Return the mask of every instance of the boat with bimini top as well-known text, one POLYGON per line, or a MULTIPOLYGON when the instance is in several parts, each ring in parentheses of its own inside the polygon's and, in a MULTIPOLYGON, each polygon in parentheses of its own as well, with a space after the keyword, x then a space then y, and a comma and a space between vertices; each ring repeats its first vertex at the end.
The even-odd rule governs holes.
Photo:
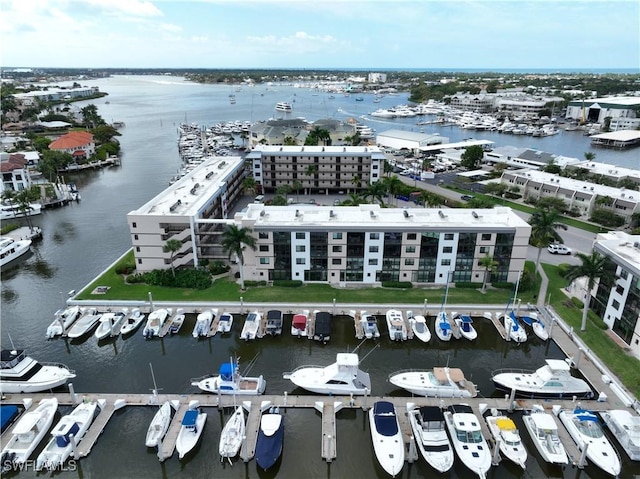
POLYGON ((404 465, 405 453, 404 442, 396 413, 395 407, 392 402, 384 401, 377 401, 369 411, 369 423, 371 436, 375 454, 380 466, 390 475, 394 477, 400 473, 404 465))
POLYGON ((354 353, 337 353, 336 362, 326 367, 316 366, 301 366, 290 372, 283 374, 283 378, 291 380, 296 386, 318 394, 333 395, 363 395, 371 393, 371 383, 369 374, 359 369, 359 356, 354 353))
POLYGON ((522 417, 524 425, 541 457, 547 462, 551 464, 568 464, 568 456, 558 434, 558 427, 552 414, 547 413, 542 406, 538 404, 534 404, 530 413, 526 414, 522 417))
POLYGON ((492 456, 487 442, 482 433, 480 422, 470 406, 464 404, 450 405, 448 409, 445 413, 444 411, 445 423, 448 429, 450 438, 458 457, 468 469, 477 474, 480 478, 484 479, 492 463, 492 456))
POLYGON ((453 466, 454 460, 454 453, 446 431, 443 412, 441 408, 437 406, 411 407, 407 406, 409 418, 414 437, 420 453, 427 463, 437 471, 441 473, 447 472, 453 466))
MULTIPOLYGON (((230 394, 241 395, 259 395, 264 393, 266 386, 266 382, 262 375, 255 377, 246 377, 240 374, 239 370, 238 361, 232 359, 228 362, 222 363, 220 366, 218 375, 209 375, 199 378, 191 380, 191 385, 197 387, 205 392, 230 395, 230 394)), ((249 363, 247 369, 250 369, 255 363, 257 356, 249 363)))
POLYGON ((605 423, 632 461, 640 461, 640 416, 635 415, 627 410, 619 409, 617 410, 609 410, 600 412, 600 415, 605 423))

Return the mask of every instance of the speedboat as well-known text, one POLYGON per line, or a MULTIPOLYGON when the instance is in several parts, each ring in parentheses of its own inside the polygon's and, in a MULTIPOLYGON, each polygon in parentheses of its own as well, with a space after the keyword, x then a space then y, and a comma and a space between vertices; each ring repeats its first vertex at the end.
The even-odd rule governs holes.
POLYGON ((32 241, 27 239, 25 240, 14 240, 13 238, 6 236, 2 236, 0 239, 0 266, 3 266, 25 254, 29 251, 32 241))
POLYGON ((313 339, 317 341, 321 342, 325 344, 330 340, 331 332, 331 323, 332 317, 331 313, 324 311, 317 311, 314 313, 315 319, 315 323, 313 339))
POLYGON ((409 411, 409 418, 414 437, 419 451, 427 463, 437 471, 441 473, 447 472, 453 466, 454 460, 454 453, 448 438, 444 422, 444 416, 440 407, 434 406, 427 406, 418 408, 411 408, 409 411))
POLYGON ((27 356, 25 350, 2 350, 0 354, 0 391, 3 393, 32 393, 46 391, 65 384, 68 380, 76 377, 75 372, 61 364, 53 363, 40 363, 29 356, 27 356))
POLYGON ((369 420, 371 436, 375 454, 378 461, 381 466, 387 473, 393 477, 399 474, 403 467, 405 456, 405 447, 404 442, 393 403, 386 401, 379 401, 374 403, 373 407, 369 411, 369 420))
POLYGON ((159 336, 161 332, 165 322, 172 312, 171 309, 161 308, 151 312, 148 316, 146 324, 143 330, 143 336, 148 339, 150 339, 156 336, 159 336))
POLYGON ((252 340, 257 337, 262 318, 261 315, 257 310, 252 312, 248 313, 241 333, 240 338, 246 340, 252 340))
POLYGON ((452 336, 452 330, 451 325, 448 320, 445 312, 441 310, 436 317, 435 324, 435 332, 438 338, 443 341, 450 341, 452 336))
POLYGON ((195 338, 208 336, 213 321, 218 311, 214 309, 207 309, 197 315, 196 323, 193 330, 192 335, 195 338))
POLYGON ((418 338, 421 341, 426 343, 430 341, 431 337, 430 331, 426 323, 426 318, 421 315, 413 315, 412 313, 408 313, 409 321, 411 325, 414 336, 418 338))
POLYGON ((208 375, 201 378, 192 379, 191 385, 196 386, 203 391, 216 394, 255 395, 259 395, 264 393, 266 386, 266 382, 261 374, 259 377, 245 377, 240 374, 237 362, 231 360, 230 362, 221 364, 218 375, 208 375))
POLYGON ((127 308, 123 308, 123 311, 104 313, 101 318, 98 327, 93 335, 99 340, 109 337, 113 337, 119 334, 121 326, 125 322, 127 315, 127 308))
POLYGON ((640 461, 640 416, 634 415, 627 410, 610 410, 600 412, 600 415, 607 426, 616 438, 631 460, 636 461, 640 461))
POLYGON ((291 334, 298 337, 306 337, 308 334, 308 326, 309 310, 304 310, 300 313, 294 314, 292 319, 291 334))
POLYGON ((238 406, 226 423, 221 432, 219 446, 219 452, 221 459, 228 458, 229 460, 237 455, 242 445, 245 434, 245 419, 242 406, 238 406))
POLYGON ((40 401, 39 405, 32 411, 25 412, 20 419, 12 431, 13 435, 6 444, 1 454, 1 460, 3 472, 18 468, 20 465, 25 463, 46 434, 51 426, 58 407, 58 402, 57 398, 48 398, 40 401))
POLYGON ((131 313, 126 319, 122 325, 119 333, 123 336, 133 333, 141 324, 145 320, 145 315, 141 312, 139 308, 134 308, 131 313))
POLYGON ((586 381, 572 376, 569 366, 565 360, 547 359, 546 364, 535 371, 512 369, 497 370, 492 373, 491 379, 497 389, 509 392, 515 390, 516 396, 530 398, 569 398, 573 396, 580 398, 591 398, 594 394, 586 381))
POLYGON ((597 417, 593 412, 578 408, 572 411, 560 410, 558 416, 576 445, 581 452, 586 448, 586 458, 605 472, 615 477, 619 475, 621 471, 621 461, 615 449, 604 433, 597 417))
POLYGON ((178 308, 175 313, 170 319, 171 322, 169 328, 169 333, 173 335, 178 333, 182 327, 184 323, 186 316, 183 308, 178 308))
POLYGON ((480 422, 470 406, 463 404, 449 406, 449 410, 444 412, 445 422, 453 445, 457 455, 467 468, 476 473, 479 477, 484 479, 491 466, 492 460, 492 455, 486 440, 482 434, 481 429, 480 422))
POLYGON ((81 317, 74 323, 69 331, 68 330, 67 336, 72 339, 80 338, 91 331, 98 323, 102 315, 98 313, 96 308, 90 308, 85 310, 81 317))
POLYGON ((267 312, 265 333, 273 336, 282 334, 283 316, 282 311, 278 310, 269 310, 267 312))
POLYGON ((506 416, 501 414, 496 410, 491 410, 491 412, 485 416, 485 420, 496 445, 498 446, 502 455, 524 469, 528 454, 526 449, 521 439, 520 434, 513 420, 506 416))
POLYGON ((183 459, 197 444, 201 436, 207 418, 207 414, 196 409, 190 409, 185 412, 177 438, 175 447, 179 455, 179 459, 183 459))
POLYGON ((533 405, 531 413, 523 416, 523 420, 525 427, 542 458, 547 462, 553 464, 568 464, 568 457, 565 449, 558 435, 558 428, 555 420, 551 414, 545 412, 543 407, 539 405, 533 405))
POLYGON ((406 390, 416 395, 430 397, 477 397, 477 390, 475 384, 465 379, 464 374, 461 369, 445 367, 436 367, 431 370, 409 370, 399 371, 391 374, 388 379, 391 384, 406 390))
POLYGON ((520 323, 513 310, 508 314, 503 314, 503 322, 505 330, 510 340, 520 343, 527 341, 527 336, 526 332, 520 323))
POLYGON ((35 470, 39 471, 44 468, 51 470, 62 467, 71 454, 74 448, 74 444, 78 445, 93 421, 97 407, 97 402, 82 402, 71 413, 63 417, 53 429, 51 435, 53 436, 44 449, 37 458, 35 470))
POLYGON ((359 356, 354 353, 337 353, 336 362, 326 367, 314 366, 302 366, 297 368, 292 372, 283 374, 283 378, 291 380, 296 386, 316 393, 328 395, 363 395, 371 393, 371 383, 369 374, 359 369, 359 356))
POLYGON ((365 311, 361 311, 360 315, 360 319, 363 331, 365 338, 370 339, 376 339, 380 337, 380 334, 377 322, 377 318, 373 315, 368 313, 365 311))
POLYGON ((531 312, 521 317, 522 322, 532 327, 534 334, 539 338, 544 341, 548 340, 549 336, 548 332, 543 322, 538 317, 536 312, 531 312))
POLYGON ((59 310, 54 314, 55 318, 46 330, 46 338, 50 339, 56 336, 64 334, 70 329, 75 321, 80 317, 83 312, 79 306, 72 306, 63 310, 59 310))
POLYGON ((407 329, 402 314, 399 310, 391 309, 386 312, 386 320, 390 339, 396 341, 403 341, 407 340, 407 329))
POLYGON ((276 111, 285 112, 292 112, 292 107, 291 103, 285 102, 279 102, 275 104, 275 109, 276 111))
POLYGON ((147 447, 155 447, 159 446, 167 431, 171 421, 172 411, 172 406, 170 401, 165 401, 158 409, 153 418, 147 430, 145 443, 147 447))
POLYGON ((218 327, 217 331, 221 333, 230 333, 233 323, 233 316, 230 312, 225 312, 219 317, 218 327))
POLYGON ((271 408, 268 413, 262 415, 256 444, 255 455, 257 465, 265 471, 274 465, 281 455, 283 447, 284 431, 284 418, 279 412, 279 408, 271 408))
POLYGON ((458 327, 460 332, 463 337, 469 340, 475 340, 477 337, 477 332, 472 323, 473 323, 472 318, 467 315, 461 315, 453 319, 458 327))

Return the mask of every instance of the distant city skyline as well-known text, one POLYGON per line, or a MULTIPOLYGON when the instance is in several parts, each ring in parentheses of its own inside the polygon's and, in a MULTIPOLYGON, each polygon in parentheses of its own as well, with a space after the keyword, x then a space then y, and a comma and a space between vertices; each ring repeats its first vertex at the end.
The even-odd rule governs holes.
POLYGON ((636 0, 606 1, 574 0, 560 1, 428 0, 418 1, 364 0, 360 1, 190 0, 0 0, 0 61, 4 67, 149 68, 183 68, 388 69, 424 69, 506 71, 574 70, 581 71, 640 71, 640 3, 636 0))

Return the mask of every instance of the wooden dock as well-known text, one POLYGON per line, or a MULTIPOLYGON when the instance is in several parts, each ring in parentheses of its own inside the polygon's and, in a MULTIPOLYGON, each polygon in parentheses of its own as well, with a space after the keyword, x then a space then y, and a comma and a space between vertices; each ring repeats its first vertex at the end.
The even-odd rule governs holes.
POLYGON ((355 335, 356 339, 361 340, 365 337, 364 329, 361 320, 361 313, 354 310, 351 310, 349 314, 352 317, 354 321, 355 335))
POLYGON ((319 401, 315 403, 315 409, 321 412, 322 424, 321 457, 327 462, 332 462, 337 456, 337 443, 336 420, 336 414, 343 406, 341 401, 331 401, 327 402, 319 401))
POLYGON ((509 338, 503 324, 499 319, 500 315, 499 313, 494 314, 490 313, 486 313, 482 316, 491 321, 502 338, 508 342, 509 338))
POLYGON ((307 339, 312 340, 313 340, 315 333, 315 311, 311 311, 309 315, 307 323, 307 339))
POLYGON ((181 403, 179 408, 174 415, 166 434, 158 448, 158 459, 162 462, 172 456, 174 451, 178 435, 181 428, 183 418, 189 407, 189 402, 187 401, 181 403))
POLYGON ((245 437, 240 452, 240 458, 245 462, 249 462, 254 456, 257 442, 257 438, 263 410, 270 406, 270 401, 262 401, 259 403, 247 401, 243 401, 243 407, 248 410, 249 414, 245 428, 245 437))
POLYGON ((405 460, 411 463, 418 460, 418 455, 417 448, 411 446, 414 441, 413 431, 410 424, 406 403, 403 405, 394 404, 398 421, 405 446, 405 460))
MULTIPOLYGON (((116 401, 104 401, 100 412, 91 425, 77 446, 77 456, 74 458, 79 459, 88 455, 109 421, 114 413, 117 409, 116 405, 116 401)), ((123 400, 122 405, 123 407, 125 405, 123 400)), ((99 401, 100 406, 101 401, 99 401)))
POLYGON ((408 313, 411 311, 407 311, 406 314, 402 314, 402 316, 405 326, 407 333, 407 339, 410 340, 414 338, 414 334, 413 329, 408 313))
POLYGON ((207 334, 207 337, 212 337, 216 335, 218 331, 218 328, 220 319, 220 315, 218 309, 214 309, 213 312, 214 312, 214 316, 209 330, 207 334))

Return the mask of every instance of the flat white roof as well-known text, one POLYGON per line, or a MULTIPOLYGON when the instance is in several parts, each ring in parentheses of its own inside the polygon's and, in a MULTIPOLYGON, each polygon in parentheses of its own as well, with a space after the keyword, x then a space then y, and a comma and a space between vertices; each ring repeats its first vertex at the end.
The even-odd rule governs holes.
POLYGON ((627 270, 636 276, 640 276, 640 235, 631 235, 622 231, 612 231, 605 233, 601 233, 597 235, 595 245, 596 249, 609 256, 616 262, 624 265, 627 270))
POLYGON ((623 178, 627 177, 640 178, 640 170, 633 169, 611 165, 611 164, 588 161, 584 161, 573 165, 571 165, 577 168, 583 168, 588 169, 591 173, 596 174, 604 175, 612 177, 623 178))
MULTIPOLYGON (((619 105, 620 106, 627 106, 632 107, 640 104, 640 97, 603 97, 599 98, 592 98, 584 100, 585 106, 589 107, 595 103, 602 104, 602 103, 619 105)), ((570 106, 575 106, 579 104, 582 105, 582 100, 574 100, 570 102, 570 106)))
POLYGON ((402 140, 419 142, 426 141, 434 138, 441 136, 437 134, 430 134, 415 132, 408 131, 396 129, 391 129, 377 134, 377 137, 385 137, 398 139, 402 140))
POLYGON ((640 130, 619 130, 617 131, 611 132, 594 135, 591 135, 590 138, 594 139, 603 139, 615 141, 630 141, 640 139, 640 130))
POLYGON ((296 146, 274 145, 256 145, 251 152, 261 152, 264 154, 274 153, 278 154, 295 153, 303 153, 316 154, 325 153, 329 155, 335 155, 339 153, 355 153, 359 154, 366 153, 381 153, 380 147, 374 146, 296 146))
POLYGON ((494 144, 494 142, 487 140, 479 140, 469 139, 454 143, 446 143, 435 145, 430 145, 417 148, 421 151, 432 151, 445 149, 456 149, 465 148, 476 145, 481 146, 494 144))

